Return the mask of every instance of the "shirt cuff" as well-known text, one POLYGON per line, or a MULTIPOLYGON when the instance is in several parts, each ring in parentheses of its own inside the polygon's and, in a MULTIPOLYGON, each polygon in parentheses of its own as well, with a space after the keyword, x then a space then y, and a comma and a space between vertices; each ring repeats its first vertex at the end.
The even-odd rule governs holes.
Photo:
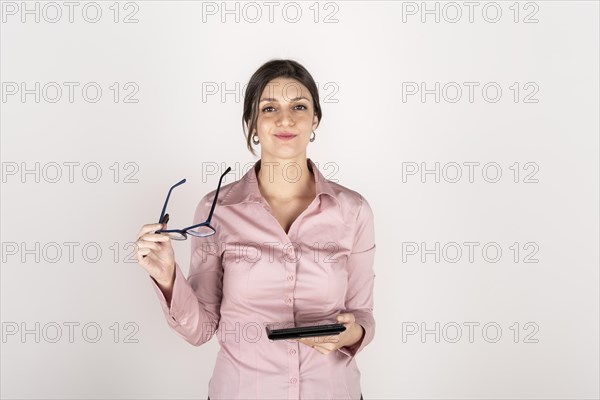
POLYGON ((347 310, 344 312, 350 312, 354 314, 356 323, 362 326, 364 331, 362 338, 358 342, 351 346, 344 346, 337 349, 339 351, 349 357, 346 363, 347 367, 352 361, 356 355, 360 352, 373 340, 375 328, 375 322, 371 311, 355 311, 347 310))
POLYGON ((190 299, 190 296, 194 296, 193 290, 187 280, 184 276, 178 264, 175 262, 175 279, 171 299, 171 303, 169 307, 162 291, 153 277, 149 276, 158 298, 165 317, 170 326, 174 327, 180 325, 181 321, 181 313, 183 309, 183 305, 190 299))

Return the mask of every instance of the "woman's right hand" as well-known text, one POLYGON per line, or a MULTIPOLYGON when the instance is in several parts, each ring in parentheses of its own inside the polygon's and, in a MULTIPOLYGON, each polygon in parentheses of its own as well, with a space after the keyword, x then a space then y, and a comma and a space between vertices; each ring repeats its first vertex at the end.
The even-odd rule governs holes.
POLYGON ((137 249, 136 256, 140 265, 156 280, 158 284, 166 288, 171 287, 173 283, 175 274, 175 261, 173 248, 171 242, 171 238, 165 234, 156 234, 155 231, 162 229, 167 229, 167 224, 154 223, 143 225, 138 235, 138 239, 135 243, 137 249))

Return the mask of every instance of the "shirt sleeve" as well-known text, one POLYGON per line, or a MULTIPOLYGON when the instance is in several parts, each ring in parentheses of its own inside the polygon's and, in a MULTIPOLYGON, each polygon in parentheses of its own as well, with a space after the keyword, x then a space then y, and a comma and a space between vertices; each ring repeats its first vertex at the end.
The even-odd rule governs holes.
MULTIPOLYGON (((177 334, 193 345, 199 346, 211 339, 218 326, 220 318, 220 308, 222 297, 222 282, 223 272, 219 248, 214 238, 218 236, 218 233, 208 237, 197 237, 189 235, 187 240, 191 242, 191 257, 188 278, 185 278, 178 263, 175 266, 175 278, 170 307, 156 281, 150 276, 151 282, 155 290, 168 324, 177 334)), ((208 215, 212 204, 212 199, 207 195, 201 200, 196 209, 192 226, 204 222, 208 215)))
POLYGON ((363 337, 353 346, 345 346, 337 349, 349 357, 345 365, 349 365, 353 358, 366 346, 373 340, 375 332, 375 321, 373 315, 374 302, 373 297, 374 280, 375 276, 374 269, 375 244, 374 223, 374 215, 368 202, 361 196, 361 203, 357 217, 353 249, 347 260, 348 278, 348 287, 345 302, 345 312, 354 314, 356 322, 362 326, 364 330, 363 337))

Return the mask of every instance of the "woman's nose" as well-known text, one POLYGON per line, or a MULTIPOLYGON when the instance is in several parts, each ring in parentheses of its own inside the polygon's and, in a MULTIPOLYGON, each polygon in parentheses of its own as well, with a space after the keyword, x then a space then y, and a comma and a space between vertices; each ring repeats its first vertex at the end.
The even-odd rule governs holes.
POLYGON ((292 116, 289 110, 288 110, 284 108, 281 112, 279 117, 278 122, 281 125, 293 125, 294 123, 292 116))

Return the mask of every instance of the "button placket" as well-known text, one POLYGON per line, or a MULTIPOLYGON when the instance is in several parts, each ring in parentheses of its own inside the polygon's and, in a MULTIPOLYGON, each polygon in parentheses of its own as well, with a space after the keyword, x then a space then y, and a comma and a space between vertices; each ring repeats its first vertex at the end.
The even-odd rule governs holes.
POLYGON ((299 358, 297 354, 299 343, 295 342, 296 343, 290 343, 288 350, 289 358, 288 356, 289 378, 288 399, 298 399, 300 390, 299 385, 299 358))
MULTIPOLYGON (((288 246, 283 256, 283 265, 285 269, 284 280, 284 295, 286 304, 291 312, 293 320, 294 311, 293 313, 294 303, 294 295, 296 284, 297 270, 298 260, 296 260, 296 252, 293 245, 293 241, 292 237, 288 236, 289 242, 283 246, 288 246)), ((298 353, 300 344, 295 341, 288 341, 288 369, 289 373, 288 380, 289 384, 288 395, 288 399, 298 399, 300 395, 300 385, 299 381, 300 367, 300 362, 298 353)))
POLYGON ((291 242, 285 245, 289 246, 286 251, 287 258, 285 256, 284 264, 286 272, 284 285, 285 289, 284 298, 285 296, 284 302, 289 306, 293 307, 294 301, 295 278, 297 263, 294 256, 295 252, 291 242))

